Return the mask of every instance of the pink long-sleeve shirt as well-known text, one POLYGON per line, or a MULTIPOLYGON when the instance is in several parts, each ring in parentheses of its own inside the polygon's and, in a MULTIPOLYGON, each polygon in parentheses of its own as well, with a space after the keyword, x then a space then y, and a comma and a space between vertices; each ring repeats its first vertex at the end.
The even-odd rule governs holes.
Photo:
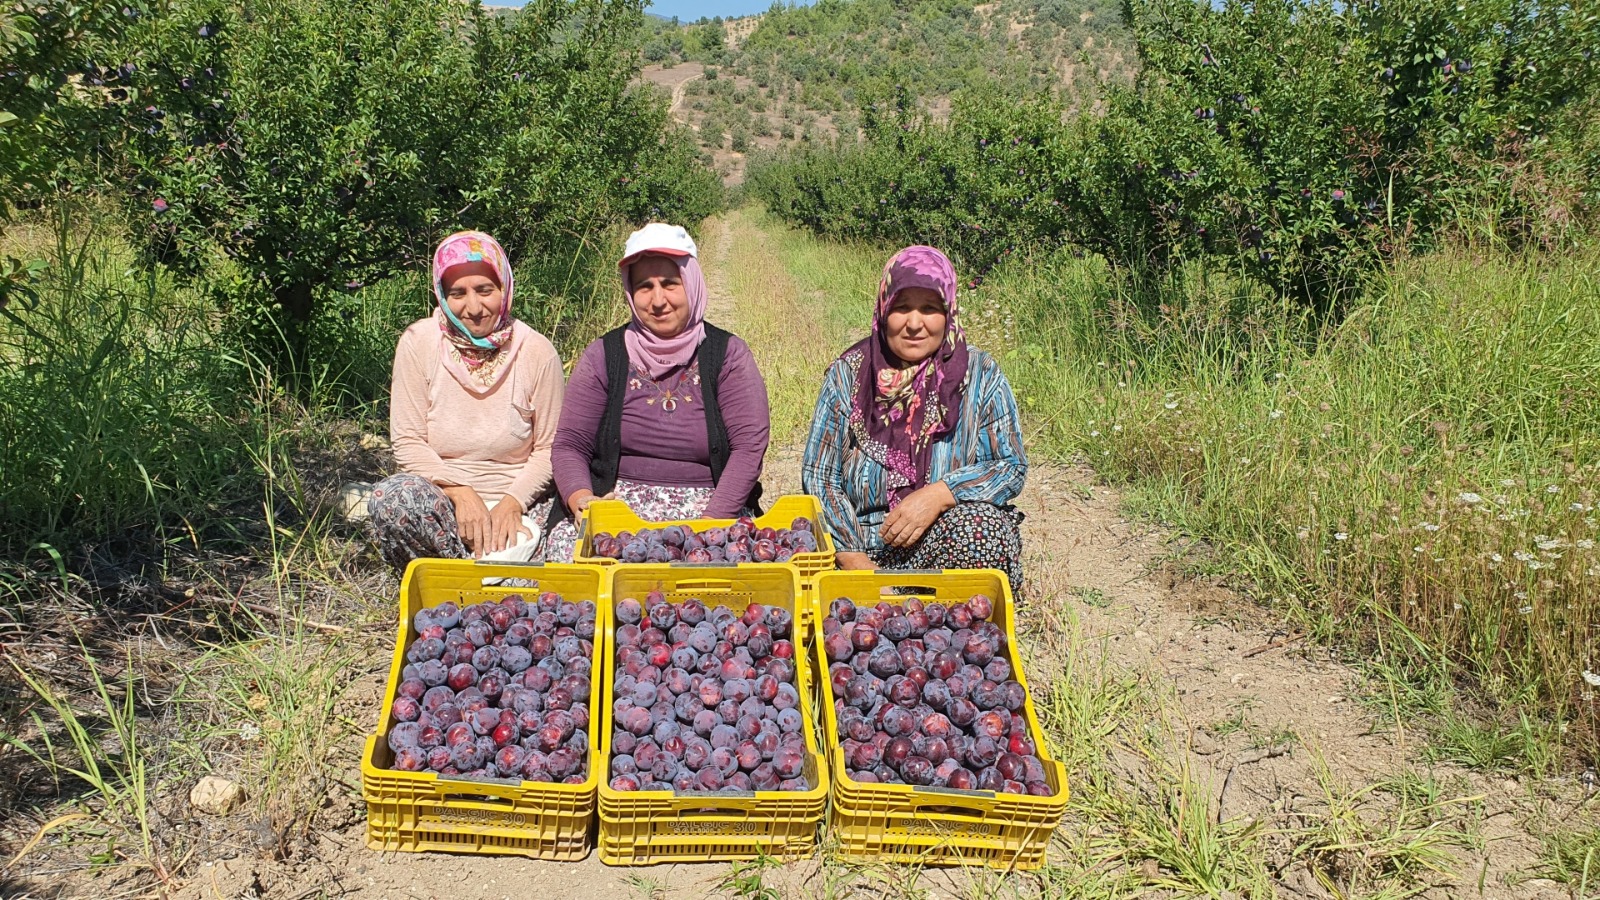
POLYGON ((393 372, 390 423, 392 446, 400 469, 444 486, 471 486, 491 508, 505 494, 515 498, 526 508, 551 482, 551 451, 565 390, 562 366, 555 348, 547 338, 518 320, 513 327, 520 333, 520 350, 497 387, 482 396, 470 394, 442 364, 438 322, 431 317, 414 322, 399 338, 393 372))

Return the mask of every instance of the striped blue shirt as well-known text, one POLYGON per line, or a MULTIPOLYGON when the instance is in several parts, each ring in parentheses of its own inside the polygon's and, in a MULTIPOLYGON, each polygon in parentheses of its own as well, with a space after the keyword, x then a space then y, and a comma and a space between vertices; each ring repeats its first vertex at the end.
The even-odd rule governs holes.
MULTIPOLYGON (((885 546, 879 531, 888 509, 887 471, 862 451, 849 428, 850 411, 855 392, 855 369, 843 358, 831 364, 824 377, 802 463, 802 488, 821 501, 824 523, 840 552, 874 552, 885 546)), ((1021 493, 1028 466, 1022 439, 1019 409, 1009 383, 990 354, 969 346, 969 366, 956 427, 933 442, 928 482, 943 481, 958 502, 1009 503, 1021 493)))

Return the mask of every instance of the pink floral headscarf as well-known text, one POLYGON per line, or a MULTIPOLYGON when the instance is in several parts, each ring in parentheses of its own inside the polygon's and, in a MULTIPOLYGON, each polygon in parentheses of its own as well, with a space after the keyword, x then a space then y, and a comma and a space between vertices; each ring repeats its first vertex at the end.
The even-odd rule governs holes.
POLYGON ((925 246, 910 246, 897 253, 885 265, 878 290, 871 335, 849 348, 842 357, 857 363, 856 390, 850 414, 850 426, 864 452, 887 469, 891 509, 906 495, 927 484, 933 440, 954 430, 960 410, 960 394, 968 371, 968 345, 958 317, 957 281, 952 262, 940 250, 925 246), (887 345, 886 317, 897 295, 905 289, 919 287, 933 290, 942 297, 946 310, 946 335, 939 350, 913 367, 901 368, 887 345))
POLYGON ((435 297, 438 303, 434 315, 441 332, 440 356, 446 368, 465 388, 476 394, 486 393, 497 385, 509 369, 522 341, 511 314, 514 291, 514 275, 506 252, 493 237, 479 231, 463 231, 447 236, 434 252, 432 272, 435 297), (475 337, 450 311, 444 291, 444 282, 449 269, 474 262, 485 262, 496 272, 496 278, 504 293, 500 315, 494 330, 483 338, 475 337))

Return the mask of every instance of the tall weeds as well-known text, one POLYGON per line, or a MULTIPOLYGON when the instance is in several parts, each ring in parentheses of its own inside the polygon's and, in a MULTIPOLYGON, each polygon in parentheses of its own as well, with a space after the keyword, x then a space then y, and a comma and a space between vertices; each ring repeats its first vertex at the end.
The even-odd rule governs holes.
POLYGON ((1467 680, 1507 707, 1535 703, 1559 722, 1581 724, 1580 747, 1596 742, 1600 562, 1595 483, 1600 473, 1600 253, 1592 249, 1567 258, 1451 252, 1399 263, 1375 284, 1342 324, 1320 329, 1286 309, 1274 310, 1226 274, 1186 269, 1150 303, 1128 294, 1095 263, 1063 255, 1009 268, 977 296, 1003 300, 1016 338, 1006 366, 1039 425, 1046 448, 1083 454, 1108 477, 1132 483, 1147 509, 1225 547, 1264 590, 1264 598, 1298 611, 1324 636, 1353 639, 1406 663, 1415 674, 1467 680))

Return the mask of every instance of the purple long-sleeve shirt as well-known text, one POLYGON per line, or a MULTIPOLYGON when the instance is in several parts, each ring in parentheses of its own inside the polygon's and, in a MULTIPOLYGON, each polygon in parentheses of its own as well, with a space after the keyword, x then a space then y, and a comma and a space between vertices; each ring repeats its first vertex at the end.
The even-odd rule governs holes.
MULTIPOLYGON (((697 357, 659 382, 653 382, 642 372, 632 367, 623 403, 618 478, 648 484, 684 487, 712 487, 708 438, 697 357)), ((730 337, 718 386, 719 404, 730 443, 730 457, 704 514, 708 518, 729 518, 739 515, 761 472, 769 439, 770 421, 766 388, 748 345, 737 336, 730 337)), ((594 457, 596 433, 605 410, 608 383, 603 340, 595 340, 584 350, 569 379, 551 455, 554 478, 562 499, 591 486, 590 460, 594 457)))

